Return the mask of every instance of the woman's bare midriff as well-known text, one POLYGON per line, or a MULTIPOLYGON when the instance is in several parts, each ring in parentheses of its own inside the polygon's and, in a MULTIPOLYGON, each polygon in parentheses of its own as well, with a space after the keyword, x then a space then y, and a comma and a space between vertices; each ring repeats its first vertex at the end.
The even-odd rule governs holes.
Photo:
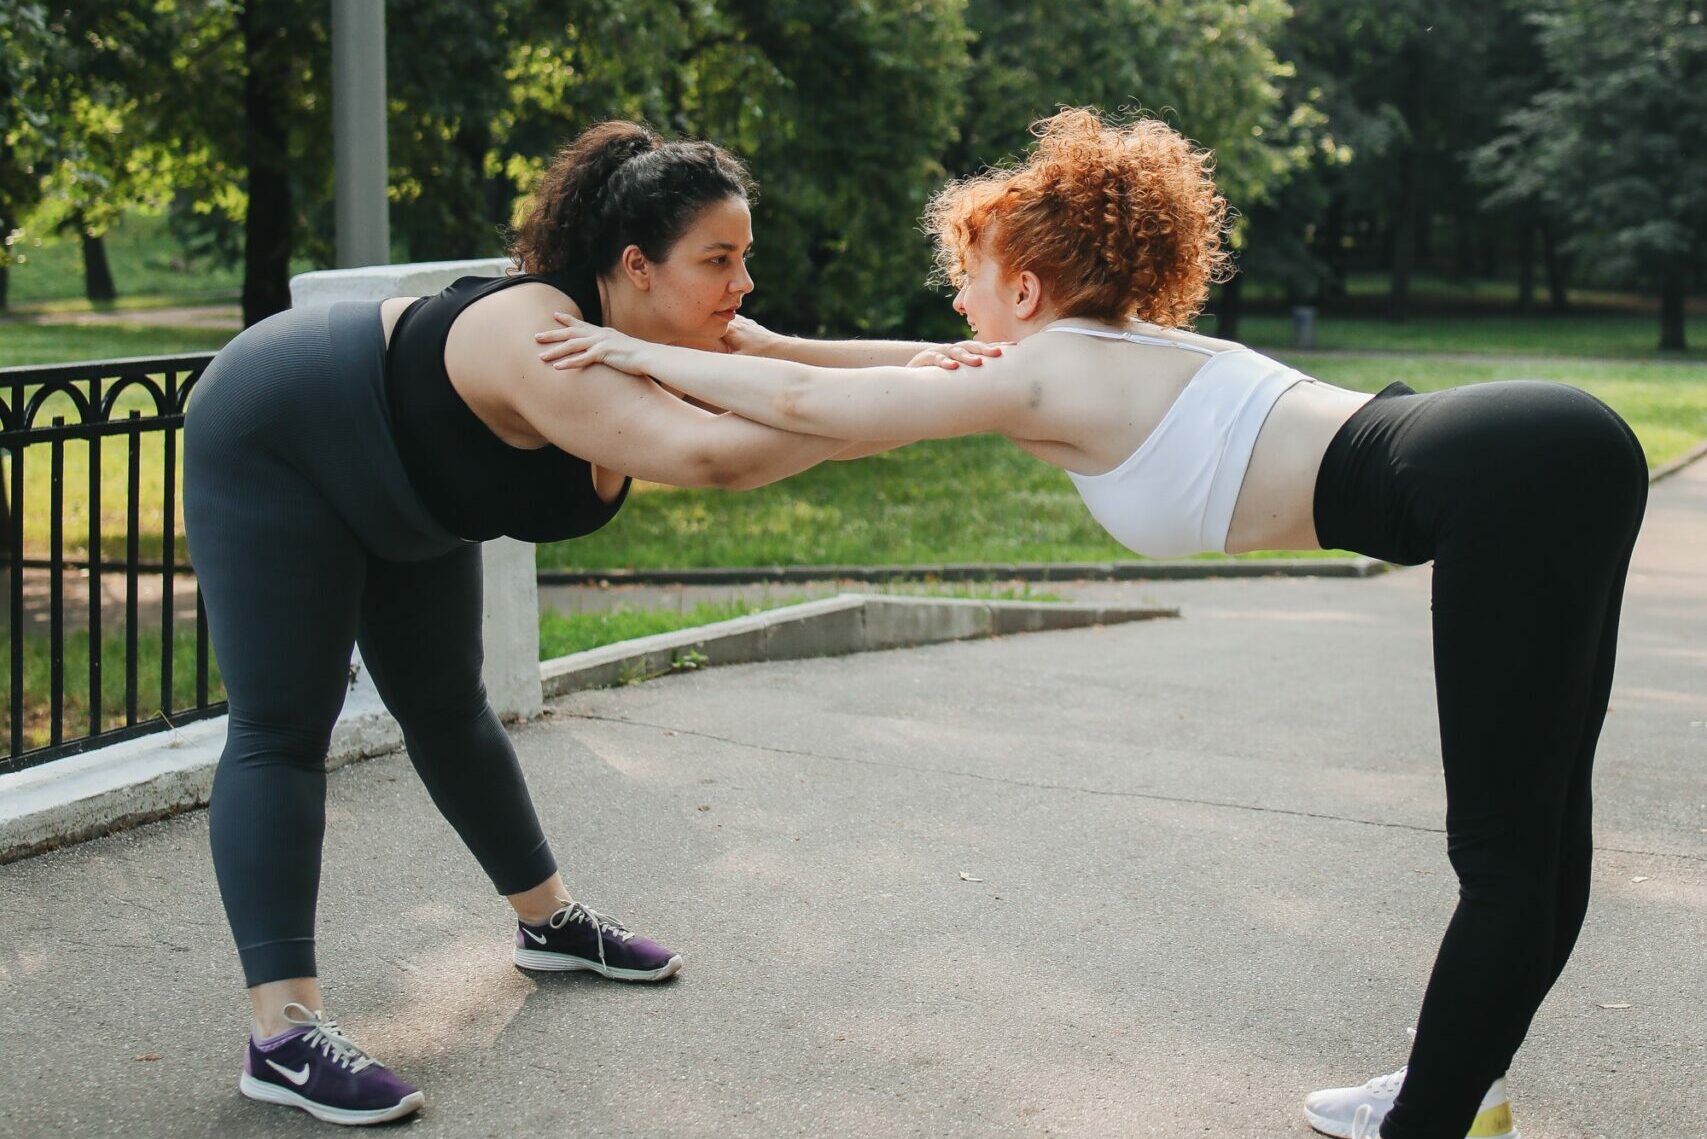
MULTIPOLYGON (((597 495, 602 501, 611 502, 620 494, 625 478, 621 473, 609 470, 590 464, 590 475, 597 495)), ((412 297, 399 297, 382 300, 380 312, 385 343, 388 349, 397 321, 404 311, 418 298, 412 297)), ((516 445, 513 440, 500 435, 508 445, 516 445)), ((485 422, 487 418, 475 410, 475 414, 485 422)), ((488 428, 496 432, 491 423, 487 423, 488 428)), ((544 445, 541 437, 536 445, 544 445)))
POLYGON ((1319 549, 1314 518, 1314 495, 1317 475, 1325 451, 1339 429, 1371 396, 1308 380, 1289 389, 1271 409, 1258 436, 1235 507, 1227 539, 1227 553, 1244 553, 1259 550, 1319 549))

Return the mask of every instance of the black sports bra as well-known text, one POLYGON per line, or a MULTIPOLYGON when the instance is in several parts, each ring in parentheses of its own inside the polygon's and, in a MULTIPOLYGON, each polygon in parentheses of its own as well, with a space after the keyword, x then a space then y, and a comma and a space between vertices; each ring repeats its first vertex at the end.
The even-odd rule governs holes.
POLYGON ((627 497, 629 479, 613 502, 603 502, 594 489, 590 463, 549 444, 537 449, 516 448, 499 439, 471 410, 452 385, 444 363, 449 328, 466 307, 478 299, 526 281, 542 281, 566 293, 591 323, 603 323, 596 283, 589 274, 553 274, 459 278, 437 295, 420 298, 405 310, 394 327, 386 354, 385 385, 395 441, 409 480, 432 516, 452 534, 472 542, 505 536, 533 542, 556 541, 590 534, 612 520, 627 497))

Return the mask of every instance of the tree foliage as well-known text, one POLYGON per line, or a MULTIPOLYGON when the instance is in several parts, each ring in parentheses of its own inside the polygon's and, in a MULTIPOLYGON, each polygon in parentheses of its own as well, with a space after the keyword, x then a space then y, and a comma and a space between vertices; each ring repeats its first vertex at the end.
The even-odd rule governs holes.
POLYGON ((1478 171, 1495 188, 1494 203, 1538 202, 1570 224, 1569 246, 1598 277, 1659 290, 1662 297, 1661 348, 1683 349, 1683 297, 1707 239, 1707 15, 1702 4, 1657 0, 1547 0, 1533 16, 1553 82, 1505 118, 1505 132, 1477 152, 1478 171))

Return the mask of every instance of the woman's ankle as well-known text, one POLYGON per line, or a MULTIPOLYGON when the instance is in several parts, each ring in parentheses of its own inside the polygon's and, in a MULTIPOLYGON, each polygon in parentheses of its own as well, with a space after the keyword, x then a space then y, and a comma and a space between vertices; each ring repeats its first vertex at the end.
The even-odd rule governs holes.
POLYGON ((511 905, 519 920, 530 925, 542 924, 571 901, 570 894, 560 875, 555 873, 533 888, 516 894, 506 895, 506 899, 511 905))
POLYGON ((317 977, 301 977, 269 982, 248 989, 252 1008, 251 1032, 257 1040, 277 1036, 299 1026, 286 1018, 285 1009, 294 1003, 311 1012, 319 1012, 324 1004, 317 977))

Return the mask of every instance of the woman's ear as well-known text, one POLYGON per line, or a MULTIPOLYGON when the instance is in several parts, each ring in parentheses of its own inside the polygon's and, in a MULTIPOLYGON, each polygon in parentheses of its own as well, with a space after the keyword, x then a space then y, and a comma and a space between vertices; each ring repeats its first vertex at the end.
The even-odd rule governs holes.
POLYGON ((621 267, 633 285, 641 291, 649 291, 651 283, 650 274, 650 263, 637 245, 631 244, 624 249, 620 258, 621 267))
POLYGON ((1040 278, 1032 270, 1022 270, 1016 280, 1016 290, 1014 314, 1020 320, 1029 320, 1036 316, 1042 306, 1043 296, 1040 278))

